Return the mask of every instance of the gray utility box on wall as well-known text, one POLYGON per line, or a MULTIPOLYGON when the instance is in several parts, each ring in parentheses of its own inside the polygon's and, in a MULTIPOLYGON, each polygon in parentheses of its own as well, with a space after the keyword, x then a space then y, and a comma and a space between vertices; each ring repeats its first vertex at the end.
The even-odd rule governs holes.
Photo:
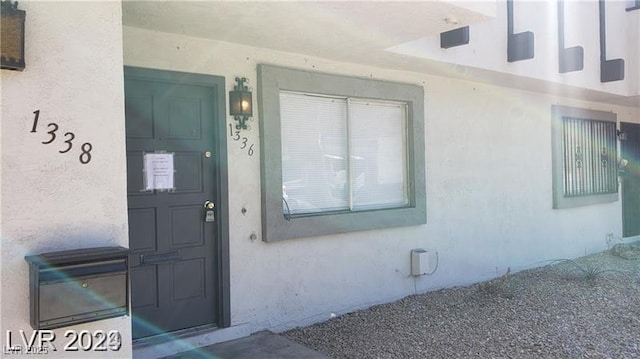
POLYGON ((30 324, 35 329, 50 329, 125 315, 129 315, 129 292, 128 249, 121 247, 100 247, 48 253, 24 257, 29 264, 30 286, 30 324))

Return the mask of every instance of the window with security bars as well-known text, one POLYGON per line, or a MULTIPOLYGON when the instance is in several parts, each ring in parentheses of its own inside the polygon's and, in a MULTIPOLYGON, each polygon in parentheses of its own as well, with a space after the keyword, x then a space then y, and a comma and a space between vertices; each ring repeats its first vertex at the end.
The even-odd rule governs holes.
POLYGON ((616 124, 612 122, 565 117, 562 121, 564 164, 564 193, 567 197, 591 195, 596 194, 616 193, 618 188, 616 154, 616 124))
POLYGON ((346 212, 409 206, 407 180, 407 104, 400 102, 327 96, 308 93, 280 91, 281 142, 282 150, 282 180, 283 212, 285 216, 306 215, 330 212, 346 212))
POLYGON ((567 208, 613 202, 618 200, 617 137, 617 118, 616 113, 552 105, 552 114, 553 208, 567 208))

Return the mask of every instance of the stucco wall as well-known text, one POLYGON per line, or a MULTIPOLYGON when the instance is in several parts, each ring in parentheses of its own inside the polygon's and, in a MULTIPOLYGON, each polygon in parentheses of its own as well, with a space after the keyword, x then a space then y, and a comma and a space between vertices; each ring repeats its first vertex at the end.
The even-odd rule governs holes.
MULTIPOLYGON (((20 1, 19 7, 26 11, 26 69, 22 72, 2 71, 2 217, 1 262, 2 274, 1 341, 4 348, 8 329, 13 333, 13 345, 21 345, 19 330, 24 330, 30 337, 28 265, 23 257, 44 252, 89 247, 116 245, 128 246, 123 96, 121 7, 119 2, 42 2, 20 1), (86 164, 80 163, 81 147, 84 142, 92 143, 91 160, 86 164), (59 126, 56 140, 50 144, 42 144, 50 139, 48 124, 53 122, 59 126), (71 151, 61 154, 68 146, 63 142, 71 137, 65 132, 73 132, 75 137, 71 151), (37 133, 31 133, 35 110, 40 111, 37 133)), ((56 330, 57 356, 87 357, 87 352, 64 352, 62 348, 70 339, 64 337, 65 330, 119 331, 123 338, 123 347, 117 352, 94 353, 100 356, 131 357, 131 333, 129 316, 56 330)))
MULTIPOLYGON (((548 259, 575 257, 605 249, 607 233, 621 234, 621 202, 563 210, 552 210, 551 155, 551 104, 557 104, 616 112, 619 121, 638 122, 639 110, 493 86, 408 72, 394 71, 206 40, 124 27, 124 60, 127 65, 225 76, 228 91, 237 75, 249 78, 256 94, 256 64, 261 63, 423 85, 425 90, 427 225, 283 241, 269 244, 260 241, 260 163, 258 153, 250 158, 237 142, 229 141, 229 167, 231 286, 231 316, 233 325, 250 322, 254 330, 265 328, 279 330, 329 318, 332 313, 341 313, 402 297, 412 293, 475 282, 502 274, 508 266, 514 271, 541 265, 548 259), (439 252, 439 269, 433 276, 408 278, 410 249, 421 247, 439 252), (258 240, 250 240, 251 233, 257 234, 258 240)), ((257 149, 260 140, 257 123, 261 117, 255 113, 252 129, 242 132, 257 149)))
MULTIPOLYGON (((630 69, 635 69, 635 74, 631 74, 632 78, 630 85, 631 94, 640 95, 640 46, 630 46, 628 59, 625 59, 626 65, 630 69)), ((627 38, 628 44, 636 44, 640 43, 640 10, 629 11, 628 13, 632 20, 627 22, 623 30, 627 38)), ((628 1, 626 5, 630 5, 628 1)))
POLYGON ((454 64, 506 73, 589 89, 629 96, 640 96, 640 67, 637 44, 640 40, 640 13, 636 11, 626 12, 625 8, 631 6, 631 1, 606 1, 606 54, 608 60, 622 58, 625 62, 625 80, 603 83, 600 80, 599 1, 565 1, 565 47, 581 46, 584 52, 584 70, 565 73, 558 73, 558 18, 557 3, 553 1, 514 1, 514 33, 530 31, 534 33, 534 58, 511 63, 507 62, 507 10, 505 1, 497 1, 496 17, 484 22, 471 25, 469 29, 469 44, 445 49, 440 48, 440 38, 437 34, 389 48, 388 51, 454 64))

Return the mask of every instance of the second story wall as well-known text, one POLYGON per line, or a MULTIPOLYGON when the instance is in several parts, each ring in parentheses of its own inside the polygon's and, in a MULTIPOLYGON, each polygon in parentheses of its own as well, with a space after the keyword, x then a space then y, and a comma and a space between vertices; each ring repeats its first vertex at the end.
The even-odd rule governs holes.
POLYGON ((496 78, 507 74, 520 78, 540 80, 553 84, 561 84, 573 87, 626 97, 638 98, 640 94, 640 55, 638 50, 640 42, 640 10, 625 11, 632 3, 628 1, 605 1, 606 59, 624 59, 624 79, 608 82, 601 82, 600 72, 600 13, 598 1, 564 1, 564 35, 565 48, 581 46, 583 55, 582 69, 564 73, 559 72, 559 54, 558 3, 554 1, 513 1, 513 33, 532 32, 534 39, 533 44, 534 54, 533 58, 510 62, 507 58, 507 3, 503 1, 496 2, 496 17, 490 20, 469 26, 469 44, 444 49, 440 47, 440 34, 430 36, 389 48, 388 51, 414 57, 494 72, 496 78))

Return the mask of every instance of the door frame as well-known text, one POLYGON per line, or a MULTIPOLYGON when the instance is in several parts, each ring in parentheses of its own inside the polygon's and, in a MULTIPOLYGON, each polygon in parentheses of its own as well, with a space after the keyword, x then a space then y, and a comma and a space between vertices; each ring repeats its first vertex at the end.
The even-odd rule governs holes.
MULTIPOLYGON (((202 86, 210 88, 214 95, 213 127, 215 132, 215 147, 213 151, 214 166, 217 170, 216 183, 214 187, 215 195, 218 199, 217 214, 217 230, 215 234, 219 240, 219 245, 216 246, 218 252, 213 254, 217 259, 218 320, 217 327, 224 328, 231 326, 230 313, 230 269, 229 246, 229 206, 228 183, 227 136, 225 77, 221 76, 165 70, 124 66, 124 78, 158 81, 178 84, 202 86)), ((123 131, 123 137, 127 134, 123 131)))
MULTIPOLYGON (((639 234, 629 234, 629 226, 626 222, 627 215, 625 215, 625 208, 626 210, 625 202, 628 195, 625 191, 626 191, 625 181, 629 181, 628 177, 622 180, 621 193, 621 197, 622 205, 621 203, 622 219, 622 231, 623 229, 622 237, 625 238, 637 236, 639 234)), ((620 122, 620 130, 623 134, 629 127, 638 127, 640 130, 640 123, 624 122, 620 122)), ((621 157, 625 158, 626 151, 625 150, 629 144, 628 139, 621 142, 620 150, 621 152, 621 157)), ((626 158, 630 161, 632 161, 635 159, 630 158, 626 158)), ((640 143, 636 143, 635 146, 640 146, 640 143)), ((633 163, 632 166, 637 166, 637 163, 633 163)), ((640 182, 636 185, 640 186, 640 182)))

